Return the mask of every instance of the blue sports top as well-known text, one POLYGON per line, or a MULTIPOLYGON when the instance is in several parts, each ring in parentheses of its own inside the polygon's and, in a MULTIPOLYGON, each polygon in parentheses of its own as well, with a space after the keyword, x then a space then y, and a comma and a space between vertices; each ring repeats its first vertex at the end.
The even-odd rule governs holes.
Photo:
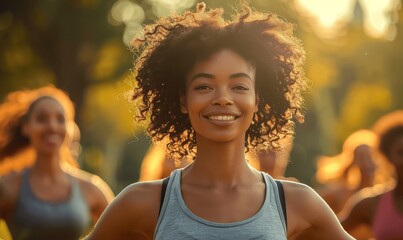
POLYGON ((181 179, 181 168, 172 172, 167 188, 161 211, 158 220, 154 236, 155 240, 168 239, 182 240, 195 239, 206 240, 235 239, 244 240, 248 239, 263 240, 280 240, 287 239, 286 225, 280 201, 277 185, 271 176, 262 172, 266 187, 265 200, 260 210, 253 216, 247 219, 241 221, 228 223, 221 223, 208 221, 197 216, 188 209, 181 193, 180 183, 181 179))
POLYGON ((69 197, 66 201, 58 203, 47 202, 38 198, 33 194, 29 181, 29 170, 23 171, 22 182, 18 198, 16 208, 11 219, 7 222, 11 235, 14 240, 21 240, 19 239, 29 240, 33 239, 50 240, 77 240, 88 229, 90 222, 90 215, 88 206, 84 198, 77 180, 69 175, 71 184, 71 189, 69 197))

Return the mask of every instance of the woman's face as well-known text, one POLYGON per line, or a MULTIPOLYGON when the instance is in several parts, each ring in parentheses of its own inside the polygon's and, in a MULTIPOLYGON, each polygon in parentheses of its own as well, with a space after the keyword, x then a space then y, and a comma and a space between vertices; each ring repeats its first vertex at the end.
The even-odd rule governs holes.
POLYGON ((28 120, 24 126, 23 132, 30 140, 31 145, 33 146, 38 153, 47 154, 53 154, 58 152, 65 139, 66 135, 66 123, 64 110, 60 103, 55 100, 51 98, 46 97, 36 102, 32 110, 28 120))
POLYGON ((245 134, 251 123, 252 118, 257 109, 257 99, 255 91, 255 68, 246 61, 238 54, 230 50, 225 49, 219 51, 211 56, 208 60, 197 62, 186 77, 186 95, 181 98, 181 111, 187 114, 198 138, 203 137, 213 141, 217 141, 221 142, 230 141, 240 137, 244 140, 245 134))

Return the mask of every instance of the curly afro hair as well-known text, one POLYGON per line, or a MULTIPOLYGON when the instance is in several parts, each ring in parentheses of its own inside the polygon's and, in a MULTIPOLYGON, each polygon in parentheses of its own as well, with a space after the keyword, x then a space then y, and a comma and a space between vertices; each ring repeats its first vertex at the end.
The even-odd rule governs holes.
POLYGON ((181 113, 179 97, 185 94, 185 76, 189 72, 196 62, 208 59, 213 54, 223 49, 231 49, 256 67, 256 90, 259 100, 259 111, 255 113, 252 124, 246 132, 245 145, 247 151, 251 147, 262 149, 275 148, 280 147, 280 139, 293 134, 294 126, 294 119, 303 122, 303 103, 302 94, 307 85, 303 67, 305 59, 305 53, 300 40, 293 35, 294 26, 273 13, 265 14, 253 11, 244 3, 242 10, 237 13, 231 21, 223 19, 223 10, 219 8, 206 11, 205 3, 198 3, 195 12, 187 11, 180 15, 175 14, 168 17, 159 19, 156 23, 145 27, 143 37, 135 38, 132 43, 132 49, 136 58, 134 69, 136 84, 134 91, 133 99, 137 104, 136 120, 141 121, 149 118, 148 132, 155 142, 168 137, 168 150, 172 157, 179 159, 187 155, 195 156, 196 150, 196 144, 195 133, 186 114, 181 113))

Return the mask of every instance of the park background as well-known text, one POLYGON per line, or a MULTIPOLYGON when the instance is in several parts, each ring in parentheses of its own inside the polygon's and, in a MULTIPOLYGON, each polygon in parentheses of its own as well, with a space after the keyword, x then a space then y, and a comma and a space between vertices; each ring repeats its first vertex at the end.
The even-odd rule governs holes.
MULTIPOLYGON (((133 122, 133 107, 128 100, 133 85, 132 72, 134 57, 129 48, 130 40, 142 31, 144 25, 172 12, 182 12, 194 8, 198 0, 71 0, 67 1, 59 0, 2 0, 0 6, 0 101, 10 92, 52 84, 66 91, 75 103, 77 113, 76 120, 82 132, 82 150, 79 160, 81 167, 104 178, 116 193, 121 190, 125 182, 136 179, 140 160, 147 150, 149 141, 142 133, 144 129, 133 122)), ((344 139, 355 130, 370 127, 382 115, 395 109, 403 109, 403 15, 400 0, 250 0, 251 6, 260 11, 278 13, 296 26, 296 33, 302 40, 307 52, 306 73, 311 82, 311 89, 306 94, 306 123, 296 125, 296 135, 286 174, 312 186, 317 184, 314 178, 316 159, 321 155, 331 155, 339 152, 344 139)), ((230 17, 239 1, 205 0, 208 8, 223 7, 226 12, 226 17, 230 17)))

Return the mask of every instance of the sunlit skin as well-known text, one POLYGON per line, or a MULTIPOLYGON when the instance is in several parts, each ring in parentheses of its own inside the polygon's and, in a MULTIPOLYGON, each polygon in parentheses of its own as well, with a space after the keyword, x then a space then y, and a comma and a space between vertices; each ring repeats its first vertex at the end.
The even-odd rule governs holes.
MULTIPOLYGON (((107 185, 97 177, 88 174, 78 169, 66 169, 61 163, 61 156, 60 152, 61 148, 66 142, 66 120, 64 111, 62 105, 53 98, 45 97, 36 102, 28 119, 22 127, 22 132, 29 140, 36 153, 36 160, 29 173, 29 183, 34 195, 41 200, 53 203, 58 203, 66 201, 69 198, 71 191, 69 174, 78 179, 85 199, 88 204, 93 223, 95 223, 107 205, 113 199, 113 194, 107 185)), ((7 175, 0 180, 0 217, 6 220, 6 222, 10 221, 17 203, 18 196, 21 178, 21 173, 7 175)))
MULTIPOLYGON (((197 155, 193 163, 186 167, 182 173, 181 185, 182 195, 189 210, 201 218, 214 222, 225 223, 241 221, 251 217, 258 212, 264 201, 265 185, 261 175, 258 171, 249 166, 245 158, 244 148, 246 131, 251 123, 258 99, 254 87, 254 80, 255 70, 251 65, 236 53, 227 49, 222 49, 206 60, 196 63, 187 76, 187 84, 185 96, 180 97, 182 113, 188 114, 196 133, 197 155)), ((87 239, 153 239, 158 216, 161 186, 162 181, 158 180, 133 184, 124 190, 108 207, 87 239)), ((321 198, 310 188, 305 185, 293 182, 283 181, 285 190, 288 221, 288 239, 351 239, 342 229, 335 216, 321 198), (303 199, 311 199, 308 201, 300 201, 303 199)))
MULTIPOLYGON (((252 120, 253 115, 257 110, 257 101, 254 87, 255 83, 255 71, 253 67, 242 59, 240 56, 228 50, 224 50, 214 55, 207 61, 197 63, 187 77, 187 85, 186 96, 181 98, 182 112, 189 115, 191 123, 197 134, 198 144, 202 141, 213 139, 216 141, 225 143, 245 134, 252 120), (234 66, 240 66, 235 69, 234 66)), ((243 148, 244 142, 240 142, 239 148, 243 148)))

